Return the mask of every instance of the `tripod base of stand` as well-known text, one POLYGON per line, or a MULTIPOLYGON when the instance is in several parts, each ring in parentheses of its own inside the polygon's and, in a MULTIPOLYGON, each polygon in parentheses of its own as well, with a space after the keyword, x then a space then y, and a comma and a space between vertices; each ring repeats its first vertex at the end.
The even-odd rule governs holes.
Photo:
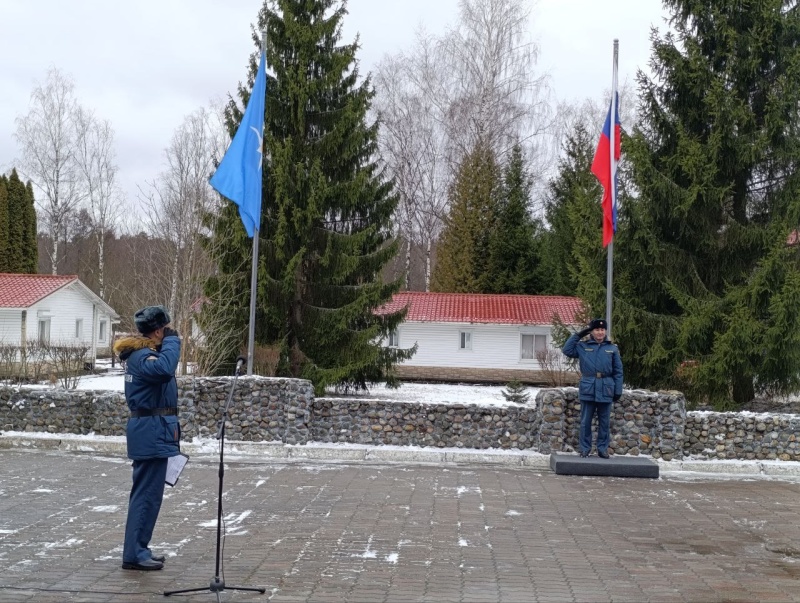
POLYGON ((196 588, 170 591, 165 591, 163 596, 168 596, 176 594, 182 594, 194 592, 208 591, 214 593, 218 593, 225 590, 234 590, 256 592, 263 594, 266 592, 266 588, 256 588, 248 587, 230 586, 226 587, 224 580, 220 579, 219 577, 215 577, 210 583, 209 587, 196 588))
POLYGON ((216 594, 218 603, 220 599, 219 593, 225 590, 234 590, 254 592, 265 594, 266 588, 258 588, 234 586, 226 587, 224 580, 220 578, 221 570, 221 529, 223 524, 222 517, 224 462, 225 425, 228 417, 228 411, 242 364, 237 361, 237 367, 226 404, 223 410, 217 437, 220 441, 219 452, 219 467, 218 474, 219 480, 217 506, 216 554, 215 576, 211 581, 208 588, 196 588, 168 591, 163 592, 164 596, 206 591, 216 594))

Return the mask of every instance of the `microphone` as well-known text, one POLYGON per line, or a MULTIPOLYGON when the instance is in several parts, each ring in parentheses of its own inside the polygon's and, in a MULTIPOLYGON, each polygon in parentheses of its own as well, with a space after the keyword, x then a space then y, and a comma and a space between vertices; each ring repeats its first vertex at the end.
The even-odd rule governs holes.
POLYGON ((247 361, 247 356, 243 355, 241 355, 237 357, 236 362, 236 371, 237 375, 240 372, 244 365, 247 361))

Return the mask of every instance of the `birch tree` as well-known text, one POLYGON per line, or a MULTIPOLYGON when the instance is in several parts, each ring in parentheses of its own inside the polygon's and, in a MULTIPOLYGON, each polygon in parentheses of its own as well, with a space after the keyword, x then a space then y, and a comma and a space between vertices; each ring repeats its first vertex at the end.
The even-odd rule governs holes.
POLYGON ((447 80, 429 83, 437 87, 431 91, 449 94, 443 116, 447 124, 453 159, 457 163, 479 143, 489 144, 499 158, 503 158, 519 140, 535 152, 539 135, 546 133, 551 124, 547 75, 536 74, 534 70, 539 52, 538 46, 527 34, 532 3, 522 0, 461 0, 458 25, 441 40, 444 68, 439 73, 447 80))
POLYGON ((35 186, 43 192, 39 196, 40 221, 49 237, 49 247, 46 251, 50 259, 53 274, 57 274, 60 260, 59 245, 64 236, 67 217, 83 200, 75 154, 78 135, 76 116, 78 105, 74 95, 74 83, 56 69, 51 69, 44 84, 37 85, 31 95, 30 109, 27 114, 16 119, 17 128, 15 136, 21 147, 22 157, 20 169, 25 178, 32 180, 35 186))
POLYGON ((201 108, 188 116, 175 132, 165 153, 167 168, 151 186, 145 200, 146 221, 153 243, 155 257, 152 266, 152 274, 147 277, 156 281, 160 297, 172 312, 172 322, 187 336, 191 333, 191 306, 202 295, 202 281, 211 273, 212 267, 201 245, 201 237, 209 234, 203 224, 203 218, 215 208, 219 198, 208 183, 219 148, 219 123, 213 111, 201 108))
POLYGON ((108 301, 106 287, 106 240, 113 233, 121 212, 121 194, 117 181, 118 168, 114 162, 115 156, 113 145, 115 135, 109 121, 97 119, 93 113, 79 107, 75 114, 76 129, 78 135, 75 151, 75 159, 92 225, 92 237, 96 247, 98 293, 101 298, 108 301))
POLYGON ((419 245, 425 253, 424 278, 425 291, 430 289, 432 245, 440 233, 447 202, 447 189, 448 175, 445 135, 433 108, 413 81, 415 69, 431 68, 432 64, 426 61, 425 41, 420 39, 422 54, 413 61, 401 55, 385 58, 379 66, 375 81, 381 93, 376 102, 376 109, 381 125, 379 147, 381 156, 394 179, 399 201, 394 221, 405 246, 405 288, 409 289, 412 245, 419 245))
MULTIPOLYGON (((425 247, 425 289, 430 287, 431 251, 441 232, 448 210, 448 189, 464 157, 479 144, 488 145, 502 164, 506 162, 515 143, 521 143, 526 159, 538 167, 528 170, 533 174, 545 173, 543 166, 550 148, 548 134, 552 125, 547 78, 534 72, 539 47, 528 37, 529 4, 521 0, 461 0, 458 26, 439 39, 420 31, 415 46, 410 52, 387 57, 378 65, 376 77, 376 106, 381 124, 380 155, 395 181, 400 199, 395 221, 404 239, 425 247)), ((405 270, 410 271, 411 258, 407 250, 405 270)))

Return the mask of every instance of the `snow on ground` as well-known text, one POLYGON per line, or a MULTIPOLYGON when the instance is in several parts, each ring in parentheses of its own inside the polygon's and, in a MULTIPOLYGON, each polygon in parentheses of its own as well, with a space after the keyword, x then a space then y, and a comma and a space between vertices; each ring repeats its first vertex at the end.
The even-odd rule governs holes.
MULTIPOLYGON (((433 384, 427 383, 405 382, 400 388, 394 389, 387 388, 384 384, 375 384, 370 391, 343 396, 330 392, 327 397, 361 400, 389 400, 403 402, 421 402, 437 404, 477 404, 485 406, 501 406, 516 405, 516 403, 508 402, 502 394, 505 386, 496 386, 476 384, 433 384)), ((534 403, 538 388, 526 388, 529 395, 529 405, 534 403)))
MULTIPOLYGON (((397 389, 391 389, 382 384, 376 384, 367 392, 343 395, 330 391, 327 397, 360 400, 388 400, 402 402, 422 402, 436 404, 477 404, 487 406, 504 406, 516 404, 506 401, 502 393, 504 386, 497 386, 473 384, 438 384, 407 382, 397 389)), ((124 383, 122 371, 118 368, 106 374, 82 377, 76 389, 83 390, 95 390, 124 391, 124 383)), ((539 389, 530 387, 526 390, 529 395, 529 404, 533 404, 539 389)))

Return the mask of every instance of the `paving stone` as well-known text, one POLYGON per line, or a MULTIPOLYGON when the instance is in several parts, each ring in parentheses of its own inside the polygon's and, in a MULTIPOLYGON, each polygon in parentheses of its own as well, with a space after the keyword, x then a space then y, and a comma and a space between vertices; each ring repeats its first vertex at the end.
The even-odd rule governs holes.
MULTIPOLYGON (((353 603, 599 601, 800 601, 798 550, 800 539, 800 484, 790 479, 721 479, 663 473, 657 481, 600 477, 563 477, 521 465, 444 465, 287 458, 244 459, 226 455, 224 511, 226 530, 223 565, 227 584, 267 588, 267 596, 235 591, 222 592, 224 601, 349 601, 353 603)), ((152 547, 168 556, 163 572, 126 572, 119 568, 130 477, 129 462, 119 455, 39 450, 1 449, 0 514, 0 603, 83 601, 164 601, 163 590, 208 586, 215 568, 217 457, 195 453, 176 489, 168 488, 152 547)), ((213 601, 214 595, 207 590, 188 600, 213 601)))

